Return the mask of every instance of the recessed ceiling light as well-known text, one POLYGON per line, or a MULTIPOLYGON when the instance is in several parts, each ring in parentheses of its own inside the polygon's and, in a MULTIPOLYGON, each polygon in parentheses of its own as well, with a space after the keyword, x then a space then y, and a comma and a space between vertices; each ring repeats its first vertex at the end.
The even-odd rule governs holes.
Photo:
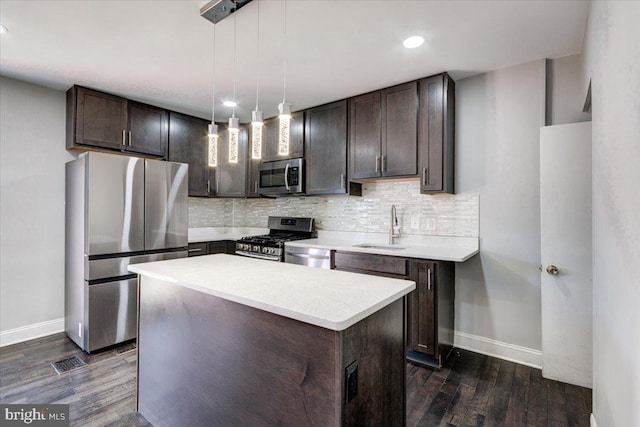
POLYGON ((223 102, 223 105, 227 107, 236 107, 238 105, 235 101, 229 100, 227 100, 223 102))
POLYGON ((8 30, 4 25, 0 24, 0 34, 8 33, 8 30))
POLYGON ((424 42, 424 38, 420 36, 411 36, 403 41, 403 44, 405 48, 415 48, 421 46, 424 42))

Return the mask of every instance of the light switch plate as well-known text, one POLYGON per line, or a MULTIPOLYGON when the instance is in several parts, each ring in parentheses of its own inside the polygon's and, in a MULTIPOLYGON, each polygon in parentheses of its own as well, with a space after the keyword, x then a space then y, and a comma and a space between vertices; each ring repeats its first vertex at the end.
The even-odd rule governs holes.
POLYGON ((437 221, 435 217, 428 217, 426 223, 426 231, 436 231, 437 221))
POLYGON ((410 225, 412 229, 419 229, 420 227, 420 216, 416 215, 415 215, 411 217, 411 221, 410 225))

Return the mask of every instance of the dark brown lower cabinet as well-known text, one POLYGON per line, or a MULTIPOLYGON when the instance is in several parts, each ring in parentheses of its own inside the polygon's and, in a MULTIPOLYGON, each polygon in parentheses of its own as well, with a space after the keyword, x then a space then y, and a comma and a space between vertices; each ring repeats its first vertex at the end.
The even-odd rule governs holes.
POLYGON ((193 243, 189 243, 188 246, 188 256, 190 257, 206 255, 208 254, 207 242, 197 242, 193 243))
POLYGON ((407 358, 411 361, 426 364, 435 364, 441 366, 453 346, 454 316, 454 262, 434 261, 412 259, 410 267, 411 272, 410 279, 416 282, 416 289, 407 296, 407 358))
POLYGON ((423 365, 441 367, 448 356, 453 346, 454 323, 455 263, 446 261, 434 261, 383 255, 335 251, 333 255, 332 268, 338 270, 411 280, 416 281, 416 289, 407 296, 406 315, 406 327, 407 331, 406 354, 409 361, 423 365))
POLYGON ((188 257, 207 255, 222 253, 229 254, 235 254, 235 241, 228 240, 219 241, 199 242, 189 243, 188 248, 188 257))

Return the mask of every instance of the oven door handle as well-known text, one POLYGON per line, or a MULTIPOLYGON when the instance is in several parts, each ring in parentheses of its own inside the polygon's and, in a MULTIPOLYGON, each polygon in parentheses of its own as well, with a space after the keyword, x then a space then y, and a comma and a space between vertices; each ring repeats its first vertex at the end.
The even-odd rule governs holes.
POLYGON ((288 174, 290 166, 290 165, 288 162, 285 167, 284 175, 285 183, 286 190, 289 191, 290 189, 289 181, 288 178, 288 174))
POLYGON ((237 250, 236 249, 235 254, 259 259, 275 261, 280 261, 280 256, 276 255, 264 255, 251 252, 237 250))

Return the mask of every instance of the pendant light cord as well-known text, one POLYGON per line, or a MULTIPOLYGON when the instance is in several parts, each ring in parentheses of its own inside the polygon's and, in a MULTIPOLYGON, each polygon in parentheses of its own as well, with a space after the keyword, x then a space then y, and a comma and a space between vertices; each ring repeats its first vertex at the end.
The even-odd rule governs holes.
POLYGON ((216 27, 214 24, 213 29, 213 74, 212 95, 212 119, 211 123, 215 125, 215 73, 216 41, 215 32, 216 34, 216 27))
POLYGON ((257 1, 257 26, 256 49, 256 106, 255 110, 258 111, 259 109, 259 49, 260 45, 259 41, 260 37, 260 1, 257 1))
MULTIPOLYGON (((234 43, 233 66, 233 101, 237 103, 236 98, 236 55, 237 33, 237 27, 236 23, 237 19, 237 4, 235 0, 234 1, 234 43)), ((235 105, 232 111, 232 117, 235 118, 235 105)))
POLYGON ((286 99, 286 91, 287 69, 287 2, 288 1, 284 0, 284 73, 283 96, 283 103, 286 99))

